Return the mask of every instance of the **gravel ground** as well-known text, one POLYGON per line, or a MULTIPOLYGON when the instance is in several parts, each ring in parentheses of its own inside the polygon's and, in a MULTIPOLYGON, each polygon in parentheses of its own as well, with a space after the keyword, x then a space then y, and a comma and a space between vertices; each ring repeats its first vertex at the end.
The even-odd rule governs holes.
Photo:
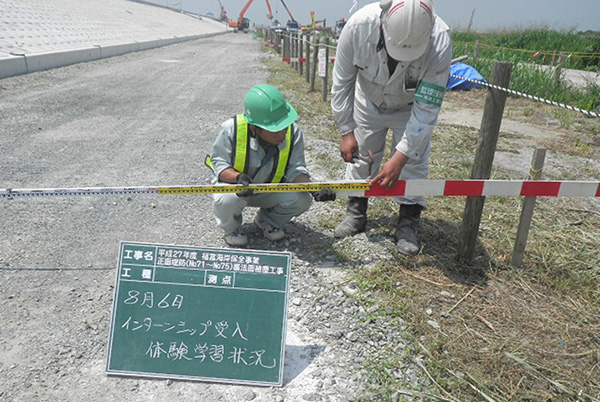
MULTIPOLYGON (((351 298, 358 289, 347 277, 347 267, 338 265, 330 247, 334 241, 332 233, 315 231, 321 219, 337 219, 343 212, 343 201, 315 204, 312 210, 287 226, 288 238, 273 245, 263 239, 253 224, 246 226, 252 237, 249 248, 293 252, 284 387, 275 388, 108 376, 104 374, 119 241, 225 247, 220 232, 215 230, 210 196, 103 196, 93 197, 27 199, 0 201, 0 302, 0 401, 159 401, 353 401, 363 395, 367 380, 361 363, 381 353, 403 353, 408 343, 397 330, 403 323, 391 325, 383 314, 366 311, 351 298)), ((250 35, 231 34, 0 81, 0 188, 202 184, 211 178, 202 162, 222 121, 240 110, 244 94, 252 85, 266 81, 267 74, 260 66, 262 54, 250 35)), ((355 265, 388 258, 389 239, 372 239, 362 235, 346 241, 349 248, 366 251, 364 259, 356 259, 355 265)), ((427 383, 409 362, 396 376, 414 384, 427 383)), ((245 221, 252 222, 254 211, 248 209, 245 221)), ((323 153, 322 144, 315 143, 309 146, 323 153)), ((308 154, 310 165, 316 165, 314 157, 308 154)))
MULTIPOLYGON (((400 370, 389 374, 416 389, 426 389, 431 385, 411 360, 411 344, 401 336, 404 323, 391 320, 377 305, 366 310, 352 299, 358 290, 348 275, 350 267, 368 270, 376 262, 390 261, 393 244, 389 236, 370 233, 336 241, 329 227, 343 216, 344 200, 314 204, 311 210, 286 226, 287 239, 273 244, 264 240, 252 223, 246 225, 251 249, 291 251, 293 255, 284 385, 278 388, 108 376, 104 373, 119 243, 124 241, 219 247, 226 247, 219 231, 215 230, 210 196, 165 196, 46 198, 0 201, 0 302, 0 401, 191 401, 350 401, 369 398, 366 387, 371 381, 363 370, 365 361, 387 354, 396 354, 405 362, 400 370), (336 244, 354 258, 350 264, 341 264, 331 245, 336 244)), ((222 121, 241 110, 243 95, 253 85, 267 81, 267 73, 261 66, 262 54, 250 35, 231 34, 0 81, 0 188, 205 184, 211 177, 202 162, 222 121)), ((307 137, 307 161, 316 181, 341 176, 340 166, 319 170, 317 161, 338 159, 337 146, 310 137, 315 127, 302 127, 307 137)), ((461 111, 460 103, 446 102, 441 121, 448 124, 479 125, 472 111, 461 111)), ((528 149, 539 140, 556 134, 507 121, 502 130, 520 132, 520 140, 528 149)), ((514 152, 499 152, 498 164, 515 167, 514 152)), ((559 158, 547 167, 577 166, 559 158)), ((255 210, 246 210, 245 221, 251 223, 255 210)), ((529 161, 530 157, 522 153, 520 160, 529 161)))

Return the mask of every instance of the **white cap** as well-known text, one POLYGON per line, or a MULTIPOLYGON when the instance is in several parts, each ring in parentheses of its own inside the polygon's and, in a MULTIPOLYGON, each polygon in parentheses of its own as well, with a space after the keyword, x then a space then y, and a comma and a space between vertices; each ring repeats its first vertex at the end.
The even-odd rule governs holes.
POLYGON ((381 19, 386 48, 389 55, 393 58, 399 61, 412 61, 417 59, 423 55, 427 47, 433 29, 434 21, 433 0, 380 0, 380 6, 382 9, 382 14, 381 19))

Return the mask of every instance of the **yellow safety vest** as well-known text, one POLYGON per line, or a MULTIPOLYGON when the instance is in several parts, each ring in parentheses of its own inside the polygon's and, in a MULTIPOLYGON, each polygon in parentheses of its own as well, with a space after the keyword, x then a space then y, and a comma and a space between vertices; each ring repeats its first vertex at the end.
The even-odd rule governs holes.
MULTIPOLYGON (((234 136, 235 148, 232 157, 233 168, 239 172, 248 173, 249 154, 248 151, 249 145, 248 124, 243 115, 239 114, 234 117, 234 136)), ((280 183, 284 177, 292 150, 292 124, 287 129, 285 141, 286 147, 281 150, 277 149, 277 154, 274 158, 276 162, 273 167, 271 174, 267 182, 274 183, 280 183)), ((208 154, 205 159, 205 164, 214 171, 214 167, 208 154)))

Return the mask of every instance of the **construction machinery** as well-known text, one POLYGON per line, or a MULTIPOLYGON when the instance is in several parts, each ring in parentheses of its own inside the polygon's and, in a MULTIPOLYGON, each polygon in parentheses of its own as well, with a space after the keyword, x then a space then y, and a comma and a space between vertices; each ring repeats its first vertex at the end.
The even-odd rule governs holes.
POLYGON ((339 38, 340 35, 342 30, 346 23, 346 19, 344 18, 341 19, 337 21, 336 21, 334 29, 334 36, 335 38, 339 38))
POLYGON ((290 17, 290 20, 288 20, 287 25, 287 30, 290 32, 295 32, 299 31, 300 27, 299 24, 293 16, 291 12, 284 1, 280 0, 287 12, 290 17))
MULTIPOLYGON (((247 10, 254 0, 249 0, 241 11, 239 16, 237 20, 229 20, 229 27, 234 29, 235 32, 241 30, 245 32, 248 30, 250 23, 249 19, 244 17, 247 10)), ((265 0, 268 10, 267 18, 270 20, 273 18, 271 6, 269 0, 265 0)))
POLYGON ((311 20, 311 24, 309 28, 310 31, 317 30, 322 30, 325 28, 326 20, 327 19, 317 20, 315 18, 315 12, 313 11, 310 12, 311 20), (321 24, 320 23, 324 24, 321 26, 317 26, 317 24, 321 24))
POLYGON ((227 22, 228 22, 228 19, 226 11, 223 5, 220 0, 218 0, 220 7, 220 21, 227 22))

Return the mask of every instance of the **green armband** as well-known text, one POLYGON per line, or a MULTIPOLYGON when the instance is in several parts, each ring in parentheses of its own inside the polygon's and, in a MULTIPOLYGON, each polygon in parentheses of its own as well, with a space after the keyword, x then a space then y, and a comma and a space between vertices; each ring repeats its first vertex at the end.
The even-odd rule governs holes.
POLYGON ((415 99, 433 105, 437 106, 441 106, 445 92, 445 88, 441 86, 435 84, 422 81, 418 87, 415 95, 415 99))

